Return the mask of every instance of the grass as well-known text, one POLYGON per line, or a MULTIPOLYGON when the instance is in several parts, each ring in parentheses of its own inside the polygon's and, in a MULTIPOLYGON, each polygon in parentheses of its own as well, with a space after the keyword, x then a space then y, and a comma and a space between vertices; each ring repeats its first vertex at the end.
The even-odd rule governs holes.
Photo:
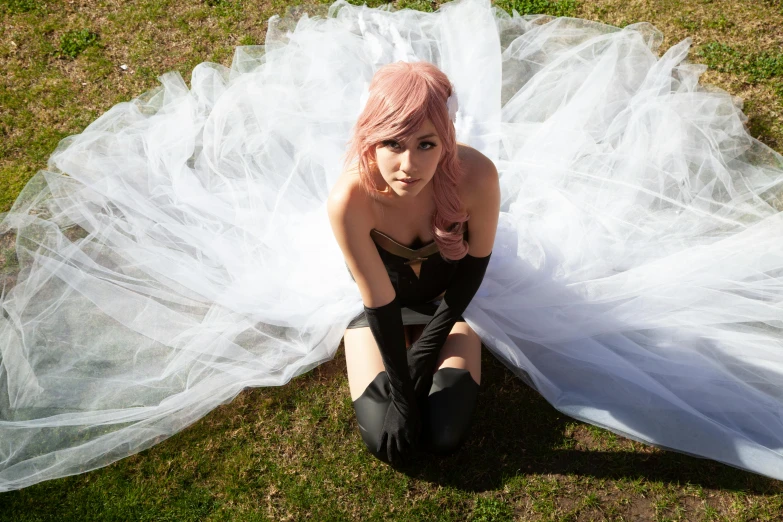
POLYGON ((386 519, 403 520, 598 520, 602 519, 705 520, 714 515, 716 520, 774 520, 783 499, 780 482, 730 468, 718 463, 661 450, 620 438, 613 449, 606 448, 604 429, 596 436, 593 428, 561 415, 502 366, 490 353, 484 352, 482 386, 472 434, 465 447, 453 458, 430 457, 403 473, 391 469, 368 455, 358 435, 348 392, 343 350, 335 358, 283 387, 245 390, 232 402, 218 408, 196 424, 148 450, 91 473, 41 483, 19 491, 0 494, 0 520, 300 520, 386 519))
POLYGON ((756 83, 765 80, 783 78, 783 52, 775 52, 765 51, 758 53, 740 51, 728 45, 718 42, 708 42, 697 51, 697 55, 702 58, 709 67, 717 71, 741 75, 747 82, 756 83))
MULTIPOLYGON (((719 464, 646 446, 561 415, 486 352, 482 360, 483 380, 472 436, 459 454, 447 459, 430 458, 403 474, 377 462, 363 448, 350 403, 342 348, 336 358, 283 387, 247 390, 197 423, 152 448, 94 472, 42 483, 19 491, 0 494, 0 520, 335 520, 339 519, 450 520, 777 520, 783 509, 782 483, 719 464)), ((5 0, 0 3, 0 64, 4 73, 0 79, 0 211, 7 211, 27 181, 42 167, 60 139, 79 132, 118 101, 126 101, 158 85, 157 76, 169 70, 178 70, 188 82, 193 66, 207 60, 229 65, 235 45, 263 44, 268 16, 285 13, 289 7, 324 9, 326 4, 317 1, 175 0, 90 0, 72 3, 67 0, 5 0)), ((497 6, 521 13, 581 17, 621 26, 648 20, 665 33, 661 52, 687 36, 694 40, 690 60, 709 65, 702 79, 743 98, 751 134, 778 151, 783 150, 783 101, 781 63, 783 8, 779 2, 743 0, 737 2, 664 0, 653 2, 546 0, 498 0, 497 6)), ((400 0, 395 7, 431 11, 439 5, 426 0, 400 0)), ((13 257, 3 248, 2 263, 13 264, 13 257)))
POLYGON ((579 3, 575 0, 501 0, 495 2, 495 5, 502 8, 511 14, 515 10, 519 15, 546 14, 554 16, 575 16, 577 12, 579 3))
POLYGON ((80 30, 71 30, 64 33, 60 39, 59 52, 60 56, 71 58, 75 58, 80 54, 88 47, 98 41, 98 35, 88 29, 82 29, 80 30))

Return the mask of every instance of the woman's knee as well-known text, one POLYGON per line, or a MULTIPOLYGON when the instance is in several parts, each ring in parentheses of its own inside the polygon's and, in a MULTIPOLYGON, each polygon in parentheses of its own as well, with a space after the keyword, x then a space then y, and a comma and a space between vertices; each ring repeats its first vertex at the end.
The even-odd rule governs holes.
MULTIPOLYGON (((440 455, 448 455, 459 449, 467 438, 478 396, 479 386, 473 379, 469 371, 464 369, 445 367, 435 372, 431 389, 427 401, 427 450, 440 455)), ((389 380, 386 371, 378 373, 360 396, 353 401, 353 405, 362 440, 372 455, 385 462, 387 454, 379 446, 385 418, 391 400, 389 380)))
POLYGON ((360 395, 379 373, 385 370, 378 346, 369 327, 347 329, 344 335, 344 345, 346 360, 346 367, 352 401, 356 400, 360 395))
POLYGON ((457 322, 454 326, 441 349, 436 366, 438 369, 446 367, 466 369, 470 372, 473 379, 477 384, 480 384, 481 374, 481 339, 469 325, 465 322, 457 322))
POLYGON ((448 455, 459 449, 467 438, 478 396, 479 386, 473 379, 469 371, 465 369, 444 367, 438 370, 433 376, 433 382, 428 399, 429 421, 429 450, 440 455, 448 455))
POLYGON ((378 374, 359 397, 353 401, 353 405, 362 439, 370 452, 376 457, 382 460, 386 458, 385 452, 381 451, 379 444, 386 414, 391 401, 390 394, 390 384, 386 372, 382 371, 378 374))

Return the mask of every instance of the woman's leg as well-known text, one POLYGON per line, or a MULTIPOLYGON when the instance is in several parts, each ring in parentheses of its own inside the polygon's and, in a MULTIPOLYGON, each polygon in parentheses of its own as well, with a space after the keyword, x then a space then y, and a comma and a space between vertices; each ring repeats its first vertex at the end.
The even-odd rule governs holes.
MULTIPOLYGON (((440 352, 436 367, 436 371, 442 368, 455 368, 468 370, 475 384, 480 385, 481 373, 481 339, 466 322, 456 322, 440 352)), ((420 331, 413 340, 418 339, 420 331)))
POLYGON ((389 390, 389 384, 377 344, 369 327, 346 329, 344 337, 347 370, 351 397, 361 436, 365 444, 372 454, 381 460, 383 456, 379 446, 381 430, 390 401, 389 390))
MULTIPOLYGON (((457 322, 453 328, 440 352, 428 398, 426 419, 427 419, 425 440, 431 452, 444 455, 452 453, 459 448, 467 437, 478 395, 480 380, 481 342, 477 334, 464 322, 457 322)), ((414 333, 413 340, 417 339, 421 332, 414 333)))
MULTIPOLYGON (((428 409, 425 422, 425 440, 431 451, 441 454, 448 454, 459 448, 466 437, 475 406, 480 380, 480 364, 481 340, 464 321, 455 324, 440 353, 428 399, 428 409)), ((346 329, 344 344, 350 393, 362 437, 369 450, 381 460, 385 460, 385 452, 380 452, 377 446, 390 399, 388 381, 377 344, 369 327, 346 329)), ((406 326, 406 337, 411 342, 419 337, 424 326, 406 326)))
MULTIPOLYGON (((377 344, 369 327, 347 329, 343 337, 346 356, 346 362, 351 398, 362 438, 371 453, 381 460, 386 460, 386 453, 378 448, 382 429, 388 407, 391 401, 389 382, 377 344)), ((406 327, 406 340, 410 337, 406 327)))
MULTIPOLYGON (((369 327, 347 329, 343 338, 346 357, 346 362, 350 393, 352 401, 356 400, 379 373, 385 370, 378 346, 369 327)), ((406 341, 409 346, 414 334, 416 339, 421 334, 421 330, 415 333, 418 325, 404 326, 406 337, 406 341)))

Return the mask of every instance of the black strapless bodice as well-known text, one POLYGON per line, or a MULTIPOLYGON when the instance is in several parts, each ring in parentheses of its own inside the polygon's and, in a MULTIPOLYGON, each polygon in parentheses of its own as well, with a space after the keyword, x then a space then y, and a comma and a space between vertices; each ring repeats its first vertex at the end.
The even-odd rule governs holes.
POLYGON ((415 248, 408 247, 399 243, 382 233, 373 229, 372 237, 394 288, 399 302, 402 307, 430 302, 441 295, 446 289, 457 268, 457 262, 450 262, 442 257, 434 242, 415 248), (416 259, 421 260, 420 270, 418 278, 410 263, 416 259), (385 249, 379 244, 381 242, 392 247, 395 253, 385 249))

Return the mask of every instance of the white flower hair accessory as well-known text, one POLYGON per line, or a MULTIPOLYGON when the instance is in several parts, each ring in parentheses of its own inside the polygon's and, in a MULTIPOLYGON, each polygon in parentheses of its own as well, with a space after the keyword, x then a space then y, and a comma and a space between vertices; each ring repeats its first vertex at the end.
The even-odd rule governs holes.
POLYGON ((453 123, 456 119, 456 114, 459 108, 457 95, 455 90, 452 88, 452 93, 447 100, 447 105, 449 117, 453 123))

